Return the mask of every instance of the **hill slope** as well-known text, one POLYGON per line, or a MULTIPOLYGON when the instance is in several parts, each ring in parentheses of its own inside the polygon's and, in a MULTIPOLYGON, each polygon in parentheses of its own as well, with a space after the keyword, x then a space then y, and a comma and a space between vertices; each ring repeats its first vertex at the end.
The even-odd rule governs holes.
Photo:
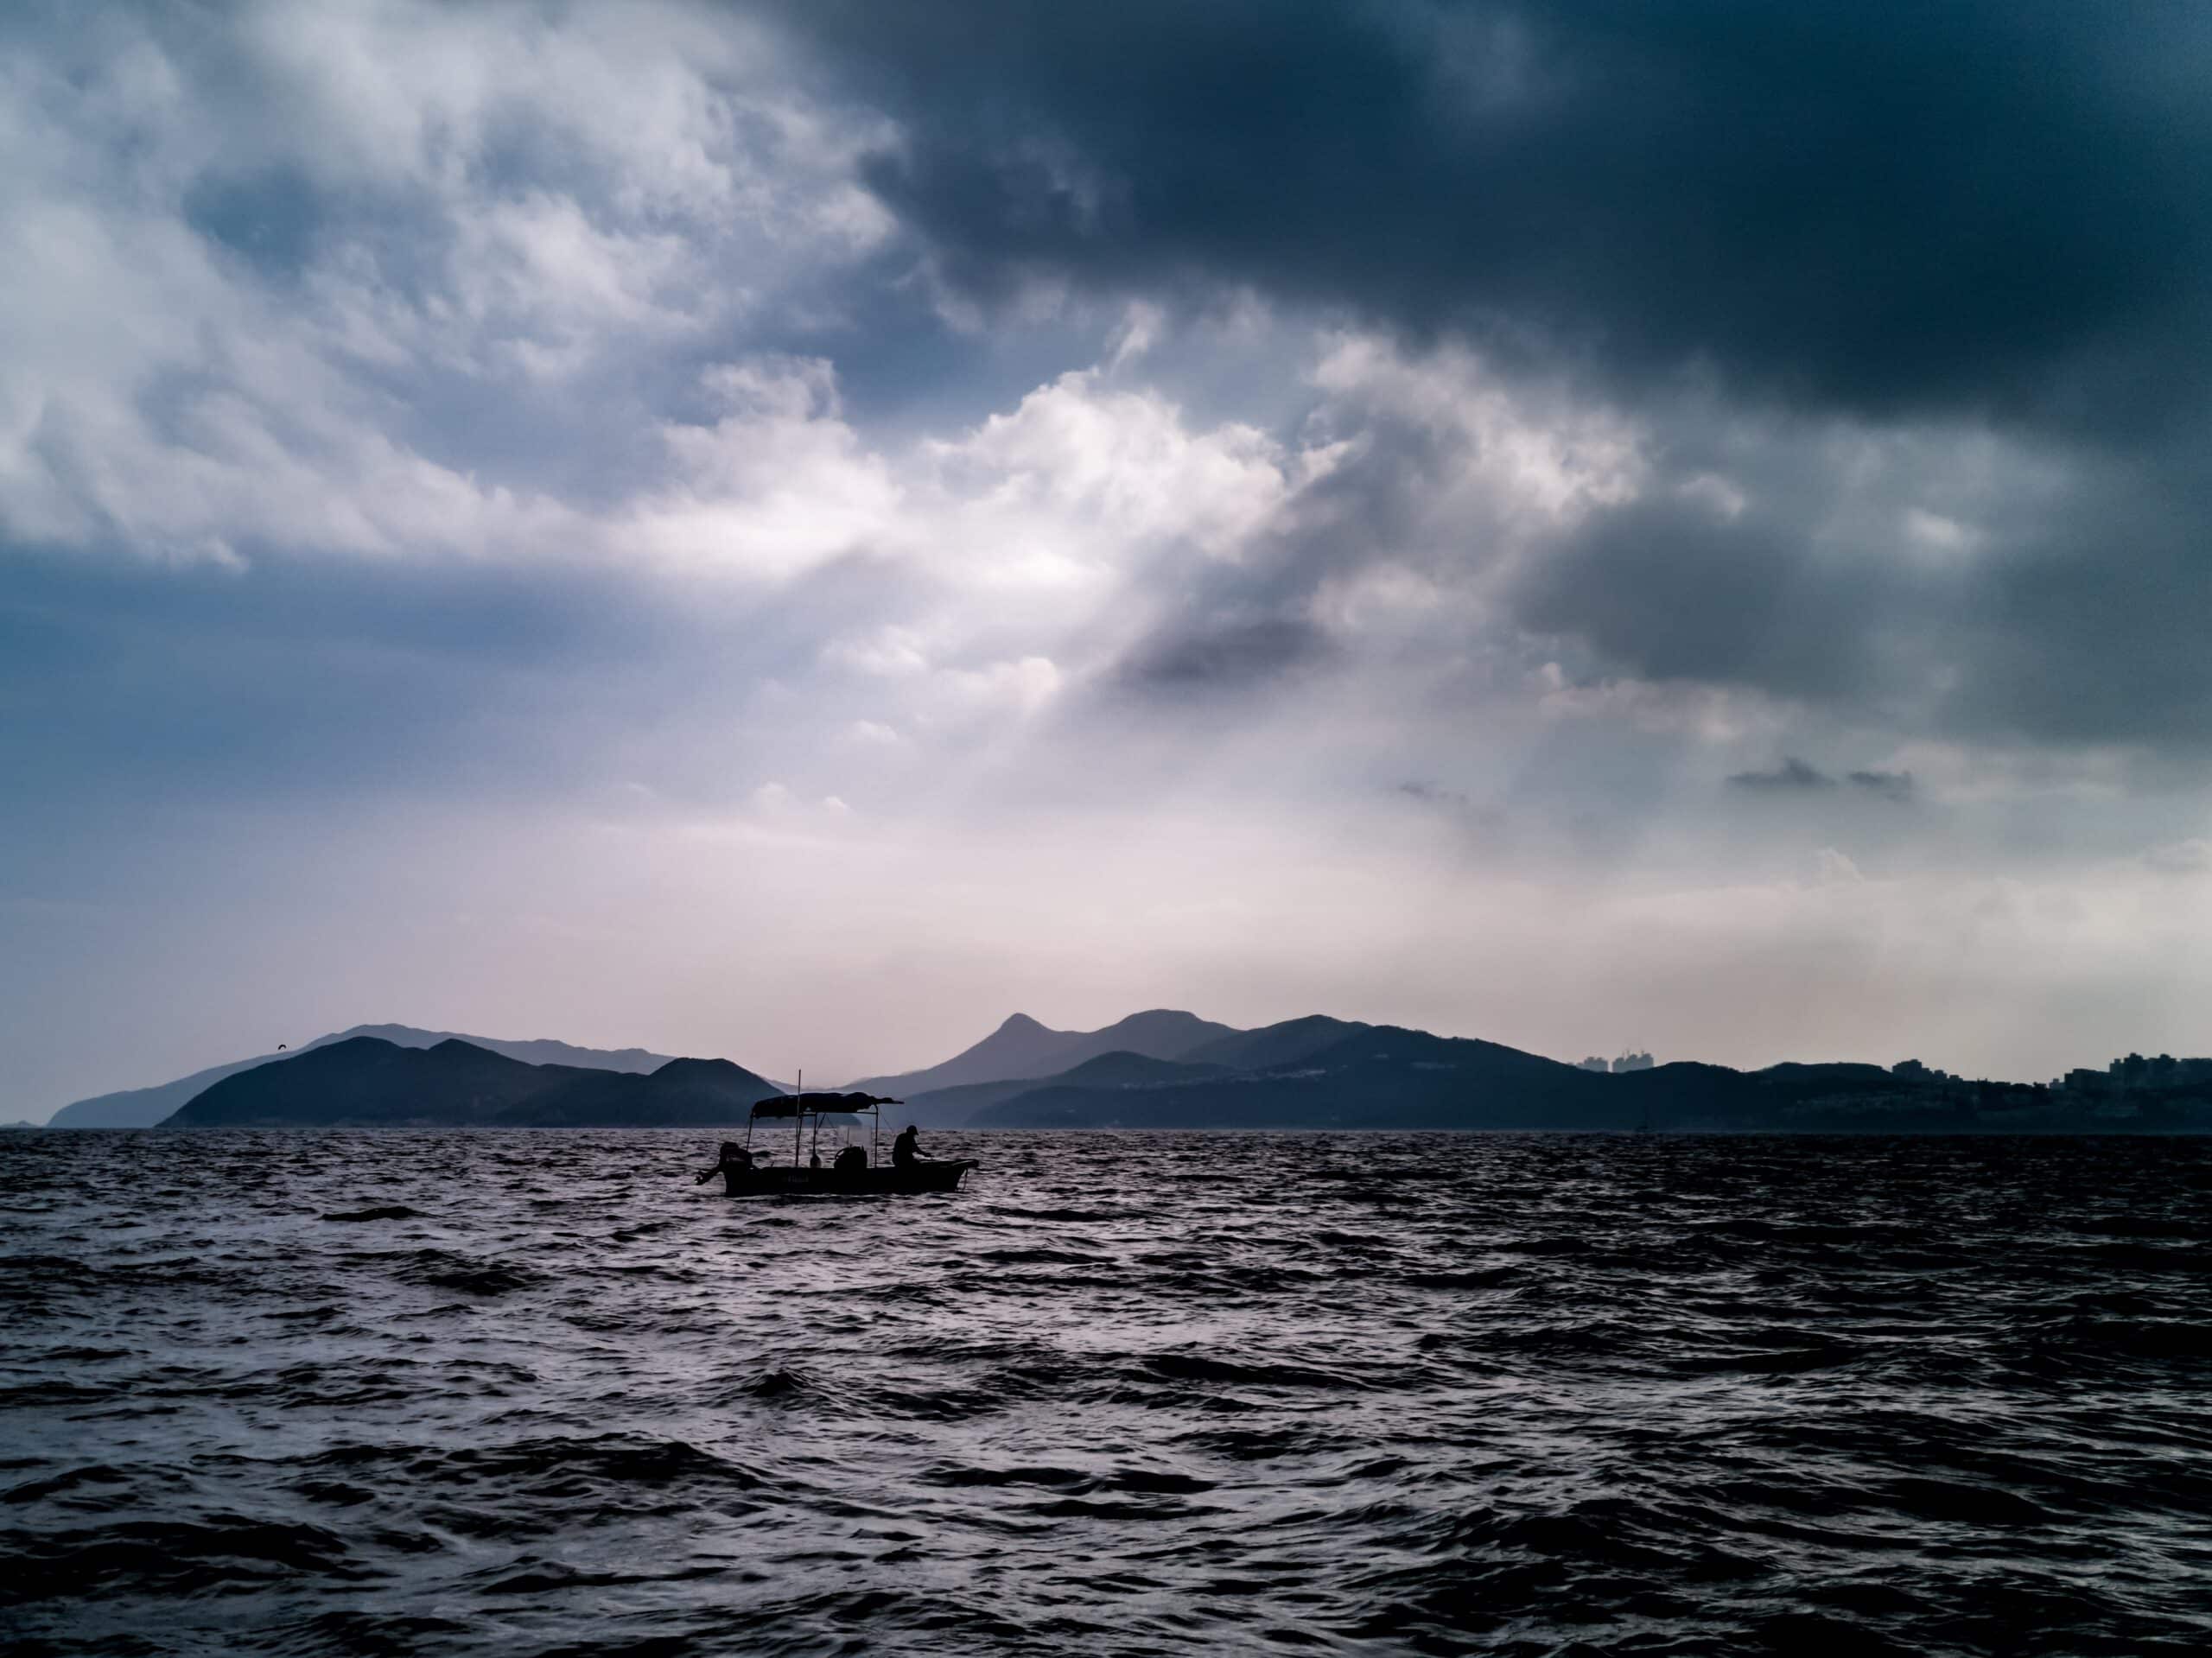
POLYGON ((356 1037, 224 1077, 175 1112, 162 1128, 276 1127, 737 1127, 747 1121, 753 1103, 779 1091, 775 1085, 728 1060, 672 1059, 651 1074, 524 1063, 454 1039, 418 1050, 372 1037, 356 1037))
POLYGON ((1208 1040, 1179 1057, 1186 1063, 1217 1064, 1236 1070, 1265 1070, 1295 1064, 1332 1046, 1356 1033, 1374 1028, 1361 1022, 1343 1020, 1322 1015, 1310 1015, 1249 1031, 1235 1032, 1208 1040))
POLYGON ((1205 1080, 1223 1074, 1222 1067, 1160 1059, 1122 1051, 1097 1056, 1057 1076, 1042 1079, 1008 1079, 931 1090, 906 1096, 903 1114, 891 1114, 925 1128, 957 1128, 975 1123, 980 1113, 1001 1102, 1041 1088, 1116 1089, 1205 1080))
POLYGON ((361 1037, 375 1038, 404 1048, 428 1049, 443 1041, 454 1040, 531 1064, 558 1064, 581 1069, 646 1073, 667 1063, 669 1057, 638 1048, 607 1051, 580 1047, 550 1039, 515 1040, 487 1038, 389 1024, 359 1026, 317 1038, 287 1054, 270 1053, 204 1070, 166 1083, 91 1097, 60 1108, 47 1125, 54 1128, 149 1128, 159 1123, 219 1081, 256 1067, 361 1037))
POLYGON ((1022 1013, 1013 1014, 991 1035, 939 1064, 906 1073, 863 1078, 850 1084, 852 1088, 901 1097, 975 1083, 1054 1077, 1090 1058, 1121 1051, 1157 1059, 1178 1059, 1202 1044, 1240 1033, 1181 1010, 1156 1009, 1137 1013, 1095 1032, 1056 1031, 1022 1013))
POLYGON ((648 1075, 589 1074, 571 1077, 508 1109, 498 1120, 504 1126, 556 1127, 742 1127, 755 1102, 784 1091, 779 1086, 727 1059, 677 1058, 648 1075))
POLYGON ((977 1128, 1624 1128, 1633 1126, 1638 1107, 1602 1079, 1560 1063, 1489 1042, 1445 1038, 1393 1026, 1357 1026, 1328 1045, 1290 1063, 1148 1086, 1113 1089, 1073 1086, 1061 1081, 1012 1096, 979 1111, 969 1125, 977 1128))
POLYGON ((1862 1064, 1781 1064, 1756 1072, 1682 1062, 1630 1073, 1599 1075, 1494 1044, 1388 1027, 1365 1027, 1293 1064, 1230 1071, 1200 1080, 1169 1079, 1155 1086, 1084 1087, 1062 1078, 1003 1097, 976 1112, 969 1128, 1528 1129, 1881 1133, 2198 1133, 2212 1128, 2212 1083, 2106 1096, 2058 1093, 2033 1085, 1915 1077, 1862 1064))
POLYGON ((533 1066, 453 1039, 426 1049, 404 1047, 374 1037, 357 1036, 223 1078, 182 1107, 162 1125, 168 1128, 372 1126, 480 1124, 563 1079, 593 1075, 564 1068, 533 1066))

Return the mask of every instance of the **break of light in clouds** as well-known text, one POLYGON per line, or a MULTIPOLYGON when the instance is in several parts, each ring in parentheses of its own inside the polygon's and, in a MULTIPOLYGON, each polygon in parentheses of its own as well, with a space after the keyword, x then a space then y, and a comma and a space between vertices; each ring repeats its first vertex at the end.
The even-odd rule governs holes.
POLYGON ((0 32, 0 1027, 16 1115, 370 1020, 703 1053, 827 1077, 933 1061, 1017 1009, 1072 1026, 1165 1003, 1243 1024, 1319 1011, 1488 1037, 1565 1058, 1631 1045, 1728 1063, 1849 1057, 2032 1078, 2129 1048, 2207 1050, 2212 490, 2203 465, 2212 379, 2212 30, 2194 6, 1460 4, 446 5, 327 3, 14 7, 0 32))

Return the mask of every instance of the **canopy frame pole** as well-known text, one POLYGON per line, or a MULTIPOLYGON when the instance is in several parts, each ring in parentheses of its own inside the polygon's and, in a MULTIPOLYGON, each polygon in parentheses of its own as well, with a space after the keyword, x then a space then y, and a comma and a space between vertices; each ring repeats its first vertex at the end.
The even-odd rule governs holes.
POLYGON ((804 1140, 804 1113, 803 1078, 804 1075, 802 1068, 797 1074, 794 1118, 795 1129, 793 1168, 798 1168, 804 1140))

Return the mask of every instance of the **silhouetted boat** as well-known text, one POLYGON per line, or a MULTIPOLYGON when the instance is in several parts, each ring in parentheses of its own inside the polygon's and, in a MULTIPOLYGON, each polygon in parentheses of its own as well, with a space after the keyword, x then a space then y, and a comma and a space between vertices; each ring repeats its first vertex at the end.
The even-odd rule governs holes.
POLYGON ((723 1141, 717 1163, 697 1177, 702 1183, 719 1172, 730 1196, 899 1196, 953 1191, 976 1160, 920 1158, 906 1165, 883 1165, 880 1156, 880 1107, 902 1102, 858 1092, 805 1094, 800 1090, 760 1101, 752 1107, 745 1142, 723 1141), (823 1163, 819 1143, 823 1118, 868 1116, 871 1141, 867 1150, 850 1143, 823 1163), (790 1163, 770 1160, 772 1153, 753 1148, 753 1128, 763 1120, 789 1119, 795 1124, 790 1163))
POLYGON ((749 1169, 728 1161, 718 1166, 730 1196, 791 1196, 801 1195, 888 1197, 956 1191, 966 1172, 977 1165, 971 1159, 925 1159, 906 1166, 873 1166, 855 1170, 787 1165, 756 1166, 749 1169))

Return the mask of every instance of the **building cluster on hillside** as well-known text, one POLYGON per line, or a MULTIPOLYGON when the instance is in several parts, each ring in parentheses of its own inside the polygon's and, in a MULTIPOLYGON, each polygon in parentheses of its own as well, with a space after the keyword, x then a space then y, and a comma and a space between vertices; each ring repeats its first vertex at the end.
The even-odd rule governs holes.
MULTIPOLYGON (((2047 1084, 2050 1092, 2103 1096, 2139 1090, 2159 1090, 2212 1086, 2212 1058, 2177 1058, 2163 1054, 2152 1058, 2133 1053, 2112 1061, 2105 1069, 2075 1068, 2047 1084)), ((1891 1074, 1902 1081, 1919 1085, 1964 1084, 1963 1078, 1924 1064, 1917 1059, 1908 1059, 1890 1066, 1891 1074)))
POLYGON ((1901 1098, 1912 1099, 1923 1107, 1989 1109, 2008 1105, 2017 1107, 2032 1100, 2049 1098, 2044 1083, 2024 1083, 1984 1079, 1968 1079, 1910 1058, 1889 1066, 1889 1074, 1909 1087, 1901 1098))
POLYGON ((1890 1069, 1891 1074, 1903 1080, 1917 1083, 1944 1083, 1960 1080, 1949 1073, 1926 1065, 1916 1058, 1910 1058, 1893 1064, 1890 1069))
MULTIPOLYGON (((2164 1053, 2151 1058, 2133 1052, 2111 1062, 2105 1069, 2075 1068, 2046 1084, 1973 1081, 1910 1058, 1888 1066, 1889 1075, 1916 1089, 1934 1089, 1965 1097, 1978 1097, 1993 1091, 2070 1093, 2090 1096, 2185 1089, 2212 1089, 2212 1058, 2177 1058, 2164 1053)), ((1616 1074, 1652 1069, 1656 1061, 1649 1052, 1626 1052, 1611 1061, 1593 1054, 1579 1061, 1577 1068, 1598 1074, 1616 1074)))
POLYGON ((1578 1068, 1592 1072, 1618 1074, 1652 1069, 1656 1062, 1649 1052, 1623 1053, 1610 1062, 1599 1056, 1590 1056, 1580 1062, 1578 1068))
POLYGON ((2212 1084, 2212 1058, 2176 1058, 2164 1054, 2148 1058, 2136 1052, 2114 1059, 2101 1071, 2088 1068, 2075 1068, 2051 1083, 2053 1090, 2093 1094, 2106 1094, 2145 1089, 2164 1089, 2212 1084))

